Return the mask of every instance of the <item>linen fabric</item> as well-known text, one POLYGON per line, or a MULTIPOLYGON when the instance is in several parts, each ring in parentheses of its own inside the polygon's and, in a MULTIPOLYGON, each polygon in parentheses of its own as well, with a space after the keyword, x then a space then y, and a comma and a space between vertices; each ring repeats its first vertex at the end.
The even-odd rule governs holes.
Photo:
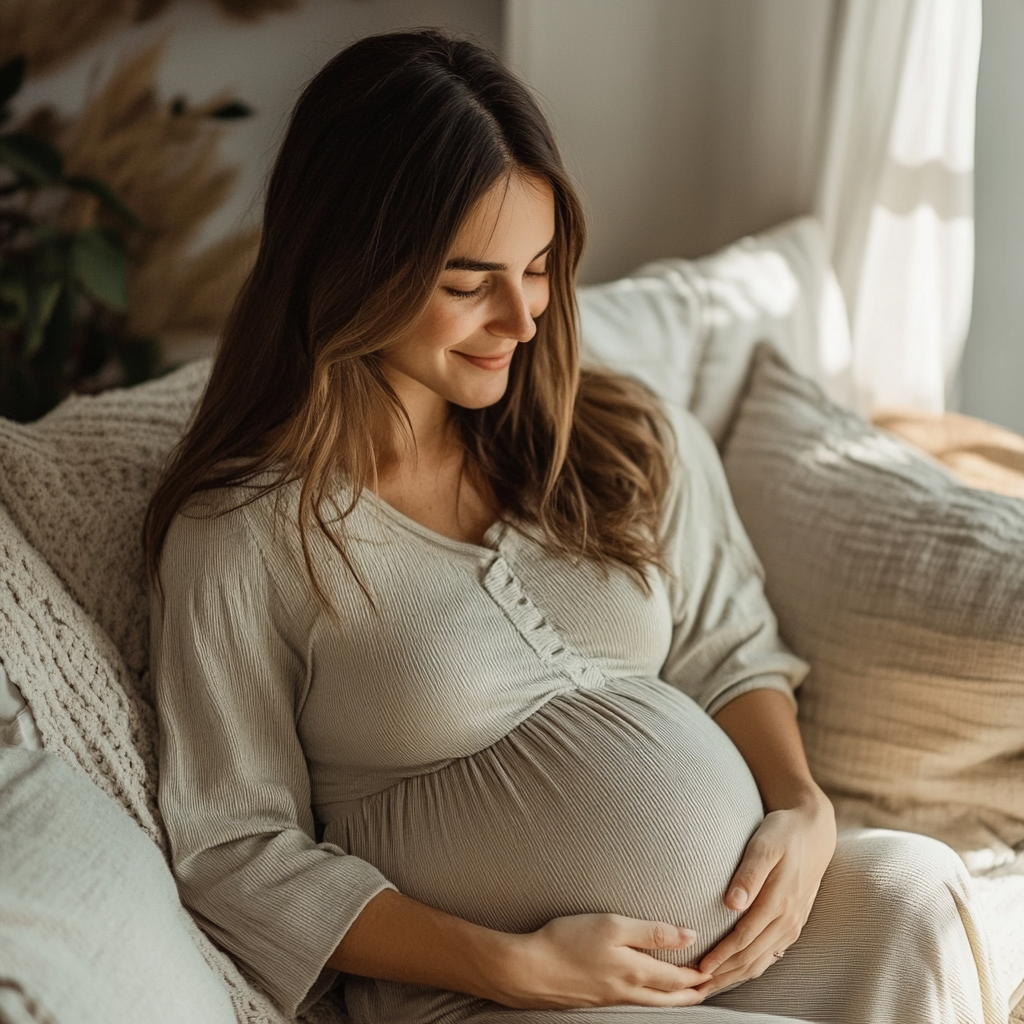
POLYGON ((797 374, 768 345, 756 352, 748 385, 723 456, 737 507, 766 568, 768 594, 787 642, 813 666, 801 693, 800 722, 812 771, 842 807, 852 807, 863 821, 930 832, 968 852, 981 835, 996 836, 1009 849, 1024 841, 1024 501, 964 486, 938 463, 830 402, 815 385, 797 374))
POLYGON ((1017 498, 1024 498, 1024 437, 1002 427, 968 416, 949 412, 939 415, 911 409, 888 409, 875 412, 871 418, 874 425, 894 434, 940 461, 962 482, 970 486, 1017 498))
POLYGON ((0 1018, 8 1024, 103 1024, 233 1024, 235 1017, 226 987, 204 961, 193 940, 194 925, 181 906, 172 876, 159 852, 121 807, 53 754, 0 747, 0 1018))

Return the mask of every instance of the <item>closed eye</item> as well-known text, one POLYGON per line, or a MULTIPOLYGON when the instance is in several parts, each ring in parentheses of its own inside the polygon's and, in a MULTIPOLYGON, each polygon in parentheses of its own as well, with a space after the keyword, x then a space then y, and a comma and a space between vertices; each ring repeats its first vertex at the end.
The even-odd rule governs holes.
MULTIPOLYGON (((484 283, 471 290, 465 290, 459 289, 449 286, 443 286, 443 290, 448 294, 457 298, 471 298, 480 294, 485 290, 486 285, 484 283)), ((546 268, 542 270, 526 270, 523 277, 534 278, 544 278, 548 276, 548 272, 546 268)))
POLYGON ((450 295, 459 298, 469 298, 480 294, 483 290, 483 284, 474 289, 469 291, 456 289, 448 286, 444 286, 444 291, 450 295))

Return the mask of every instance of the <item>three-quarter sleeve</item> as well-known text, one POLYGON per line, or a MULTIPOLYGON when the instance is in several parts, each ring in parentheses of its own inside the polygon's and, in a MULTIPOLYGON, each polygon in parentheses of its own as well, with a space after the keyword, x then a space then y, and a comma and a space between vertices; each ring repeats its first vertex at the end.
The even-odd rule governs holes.
POLYGON ((316 843, 307 766, 295 727, 309 683, 307 649, 308 625, 280 599, 262 553, 240 510, 218 518, 176 518, 165 541, 161 562, 163 605, 154 593, 152 631, 155 692, 160 726, 159 803, 171 841, 174 868, 183 900, 212 936, 251 972, 286 1013, 294 1015, 321 995, 337 975, 324 965, 364 905, 383 888, 394 888, 372 865, 328 843, 316 843))
POLYGON ((776 620, 763 591, 764 572, 734 507, 720 460, 711 438, 692 415, 680 409, 668 409, 677 443, 676 466, 662 524, 666 543, 667 583, 673 618, 672 642, 661 676, 691 696, 708 714, 715 715, 726 703, 747 692, 764 687, 779 690, 795 702, 792 693, 809 670, 806 664, 788 651, 778 637, 776 620))

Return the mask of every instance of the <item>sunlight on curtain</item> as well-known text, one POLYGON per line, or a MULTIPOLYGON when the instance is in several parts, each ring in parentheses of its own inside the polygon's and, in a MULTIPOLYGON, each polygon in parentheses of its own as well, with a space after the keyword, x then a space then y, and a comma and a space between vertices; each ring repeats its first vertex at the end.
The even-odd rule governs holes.
POLYGON ((817 207, 851 319, 854 402, 863 412, 894 404, 942 412, 969 326, 973 272, 973 160, 976 86, 981 36, 981 0, 847 0, 838 28, 831 110, 817 207))

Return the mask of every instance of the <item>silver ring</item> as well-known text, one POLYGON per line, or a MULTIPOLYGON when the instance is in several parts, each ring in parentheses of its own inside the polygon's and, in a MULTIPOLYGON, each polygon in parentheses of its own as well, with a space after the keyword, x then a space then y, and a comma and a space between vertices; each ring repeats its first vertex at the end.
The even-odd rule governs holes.
POLYGON ((785 955, 785 951, 777 951, 772 954, 775 959, 781 959, 785 955))

